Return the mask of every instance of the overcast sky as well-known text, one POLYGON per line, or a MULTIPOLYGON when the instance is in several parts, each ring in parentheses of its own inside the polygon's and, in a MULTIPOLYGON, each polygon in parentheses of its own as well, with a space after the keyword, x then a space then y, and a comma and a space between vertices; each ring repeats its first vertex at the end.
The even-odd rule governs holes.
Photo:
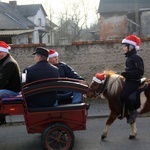
MULTIPOLYGON (((53 17, 53 22, 57 24, 57 18, 60 13, 66 8, 64 8, 64 4, 70 2, 68 1, 73 2, 79 2, 79 3, 83 0, 17 0, 17 4, 19 5, 30 4, 42 4, 48 16, 50 13, 49 14, 50 10, 50 5, 51 7, 51 9, 54 13, 56 17, 53 17)), ((84 0, 85 2, 86 7, 88 7, 88 10, 92 17, 91 16, 91 20, 90 18, 88 22, 89 25, 93 23, 94 20, 97 20, 96 10, 98 9, 99 4, 100 0, 84 0)), ((7 2, 7 3, 12 0, 0 0, 2 2, 7 2)))

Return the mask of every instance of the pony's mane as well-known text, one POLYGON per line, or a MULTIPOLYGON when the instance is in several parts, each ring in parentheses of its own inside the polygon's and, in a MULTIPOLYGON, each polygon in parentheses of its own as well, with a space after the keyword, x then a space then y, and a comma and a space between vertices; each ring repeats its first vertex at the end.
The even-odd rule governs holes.
POLYGON ((110 75, 114 74, 118 74, 114 71, 112 70, 104 70, 103 73, 110 76, 110 75))
POLYGON ((123 85, 123 77, 118 74, 114 71, 110 70, 104 70, 104 72, 103 72, 106 76, 108 80, 107 83, 107 92, 108 92, 110 96, 115 96, 113 95, 119 94, 122 89, 123 85))

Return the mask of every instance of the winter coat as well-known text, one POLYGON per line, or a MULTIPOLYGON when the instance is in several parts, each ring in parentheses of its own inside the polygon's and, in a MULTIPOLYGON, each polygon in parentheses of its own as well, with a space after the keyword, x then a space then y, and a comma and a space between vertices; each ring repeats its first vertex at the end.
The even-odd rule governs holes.
POLYGON ((54 66, 50 64, 45 60, 43 60, 39 62, 34 65, 29 67, 26 69, 27 73, 26 78, 26 83, 28 83, 39 80, 47 78, 55 78, 59 77, 59 73, 57 67, 54 66))
POLYGON ((121 74, 128 80, 136 80, 138 81, 141 77, 142 79, 142 77, 144 73, 144 65, 143 60, 137 53, 135 49, 134 49, 130 51, 125 54, 127 58, 126 61, 125 66, 126 64, 125 72, 121 74))
POLYGON ((20 92, 21 90, 21 74, 19 66, 15 59, 9 54, 7 54, 4 58, 0 60, 0 89, 5 89, 10 90, 16 92, 20 92))
MULTIPOLYGON (((31 83, 31 82, 43 79, 52 78, 57 78, 59 77, 59 73, 57 67, 54 66, 50 64, 45 60, 42 60, 34 65, 28 68, 27 68, 25 72, 27 72, 26 79, 26 83, 31 83)), ((27 97, 26 99, 28 107, 33 108, 45 107, 49 107, 54 106, 54 105, 56 101, 56 97, 57 93, 56 91, 53 91, 51 92, 37 93, 34 95, 27 97)))
POLYGON ((59 64, 55 65, 58 67, 59 71, 60 77, 64 77, 71 78, 75 79, 84 80, 81 76, 77 74, 78 73, 74 71, 70 66, 63 62, 59 62, 59 64))

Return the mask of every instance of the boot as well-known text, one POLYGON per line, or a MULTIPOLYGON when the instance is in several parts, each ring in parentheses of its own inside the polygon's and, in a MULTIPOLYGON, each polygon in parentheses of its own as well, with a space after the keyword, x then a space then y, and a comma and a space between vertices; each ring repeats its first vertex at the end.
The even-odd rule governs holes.
POLYGON ((137 110, 133 110, 135 111, 131 111, 128 119, 127 118, 127 123, 132 124, 134 123, 136 118, 138 114, 137 110))

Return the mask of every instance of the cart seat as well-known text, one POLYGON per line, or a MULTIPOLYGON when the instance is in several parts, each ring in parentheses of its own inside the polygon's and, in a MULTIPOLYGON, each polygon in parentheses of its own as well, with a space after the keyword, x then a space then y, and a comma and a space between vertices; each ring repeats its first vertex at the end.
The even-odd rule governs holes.
POLYGON ((28 111, 31 112, 39 112, 52 111, 56 111, 67 110, 82 109, 84 108, 88 110, 90 106, 89 104, 85 103, 80 103, 78 104, 70 104, 60 105, 55 107, 51 107, 37 108, 28 108, 28 111))
POLYGON ((24 110, 23 103, 22 95, 18 95, 20 96, 6 98, 2 98, 0 101, 0 113, 6 115, 20 115, 24 114, 24 110))
POLYGON ((22 104, 22 99, 23 101, 22 95, 18 95, 20 96, 6 98, 2 98, 1 103, 2 101, 3 106, 5 103, 6 105, 9 104, 22 104))

